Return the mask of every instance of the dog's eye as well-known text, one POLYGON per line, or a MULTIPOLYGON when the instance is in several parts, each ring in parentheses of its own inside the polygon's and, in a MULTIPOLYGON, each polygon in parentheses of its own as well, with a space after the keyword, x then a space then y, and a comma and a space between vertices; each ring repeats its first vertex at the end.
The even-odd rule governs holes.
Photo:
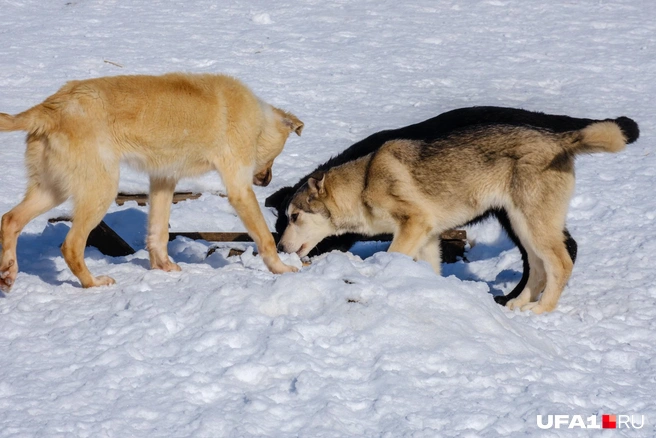
POLYGON ((293 213, 290 217, 290 219, 292 223, 296 222, 296 221, 298 218, 298 213, 293 213))

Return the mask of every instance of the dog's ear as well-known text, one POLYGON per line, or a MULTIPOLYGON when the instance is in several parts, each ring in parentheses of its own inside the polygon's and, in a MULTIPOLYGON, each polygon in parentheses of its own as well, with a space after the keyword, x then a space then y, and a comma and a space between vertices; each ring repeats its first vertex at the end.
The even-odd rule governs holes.
POLYGON ((322 171, 317 171, 310 175, 308 180, 308 184, 310 195, 316 197, 325 195, 326 191, 325 186, 325 173, 322 171))
POLYGON ((291 113, 287 113, 285 119, 284 117, 283 121, 287 127, 288 126, 290 130, 294 132, 300 137, 302 131, 304 127, 304 123, 291 113))
POLYGON ((293 187, 283 187, 265 199, 265 207, 273 207, 278 208, 282 207, 286 208, 288 199, 293 195, 293 187))
POLYGON ((293 114, 278 108, 274 107, 274 112, 278 114, 282 123, 290 132, 294 132, 300 136, 302 131, 304 127, 304 123, 300 120, 293 114))

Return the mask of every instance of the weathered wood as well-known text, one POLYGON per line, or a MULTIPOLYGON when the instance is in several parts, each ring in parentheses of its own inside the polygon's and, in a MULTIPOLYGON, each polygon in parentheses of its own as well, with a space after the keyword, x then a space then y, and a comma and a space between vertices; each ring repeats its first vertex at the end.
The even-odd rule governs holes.
MULTIPOLYGON (((447 263, 453 263, 457 262, 459 258, 463 258, 466 242, 457 240, 441 240, 442 262, 447 263)), ((238 256, 246 252, 242 249, 230 248, 228 255, 228 257, 238 256)), ((208 257, 219 249, 217 246, 211 246, 206 255, 208 257)), ((304 266, 311 264, 309 262, 303 262, 304 266)), ((256 250, 253 255, 257 255, 256 250)))
POLYGON ((90 232, 86 245, 96 247, 102 254, 114 257, 125 256, 130 255, 135 253, 135 250, 110 227, 102 220, 99 225, 90 232))
MULTIPOLYGON (((148 202, 148 194, 135 194, 119 193, 117 196, 115 201, 117 205, 122 205, 126 202, 131 201, 135 201, 140 206, 145 206, 148 202)), ((187 192, 174 192, 173 199, 172 203, 175 204, 182 201, 188 200, 199 199, 202 195, 201 193, 187 192)))
MULTIPOLYGON (((196 240, 202 239, 203 240, 215 242, 252 242, 252 238, 245 232, 169 232, 169 240, 175 240, 178 236, 185 237, 196 240)), ((441 234, 441 240, 466 240, 466 230, 448 230, 441 234)), ((391 240, 391 234, 390 237, 386 239, 382 239, 378 236, 370 237, 363 237, 360 241, 384 241, 391 240)), ((274 232, 272 234, 275 240, 278 241, 278 234, 274 232)))
MULTIPOLYGON (((87 247, 91 246, 97 248, 102 254, 114 257, 125 256, 130 255, 135 253, 135 250, 110 227, 103 221, 101 221, 98 226, 93 229, 89 235, 86 244, 87 247)), ((51 223, 62 222, 71 222, 71 217, 58 217, 47 220, 51 223)))
MULTIPOLYGON (((240 256, 246 251, 244 250, 235 248, 231 248, 228 253, 228 257, 240 256)), ((208 250, 206 257, 208 257, 219 249, 218 247, 214 246, 208 250)), ((304 266, 309 266, 311 265, 311 261, 307 260, 301 262, 303 267, 304 266)), ((253 251, 254 256, 258 255, 258 251, 253 251)))
MULTIPOLYGON (((92 230, 87 241, 87 246, 94 246, 103 254, 115 257, 134 254, 135 250, 126 242, 103 221, 92 230)), ((448 263, 453 263, 464 256, 466 241, 466 230, 449 230, 441 234, 441 241, 442 261, 448 263)), ((253 242, 246 232, 169 232, 169 242, 180 236, 196 240, 205 240, 211 242, 253 242)), ((387 236, 362 238, 362 241, 385 241, 387 236)), ((49 219, 50 223, 65 221, 71 221, 71 217, 58 217, 49 219)), ((229 255, 236 255, 238 250, 233 249, 229 255)), ((272 233, 275 240, 278 240, 277 233, 272 233)), ((217 248, 210 248, 208 256, 217 248)))
MULTIPOLYGON (((238 256, 242 255, 245 251, 240 249, 232 248, 229 250, 228 257, 238 256)), ((210 255, 210 253, 208 250, 208 255, 210 255)), ((216 250, 216 247, 215 248, 216 250)))
POLYGON ((466 240, 458 240, 455 239, 451 240, 440 240, 442 258, 442 262, 447 263, 453 263, 457 262, 459 258, 464 258, 465 252, 466 240))
POLYGON ((66 216, 58 216, 60 217, 49 218, 48 221, 49 223, 68 222, 72 222, 72 220, 70 217, 66 216))
MULTIPOLYGON (((441 244, 442 261, 446 263, 454 263, 464 256, 466 244, 466 230, 449 230, 441 234, 441 244)), ((186 237, 195 240, 201 239, 211 242, 253 242, 248 233, 232 232, 171 232, 169 235, 169 240, 173 240, 179 236, 186 237)), ((386 241, 382 235, 383 239, 376 237, 363 238, 362 241, 386 241)), ((240 250, 231 249, 229 255, 238 255, 240 250)), ((207 256, 213 253, 217 247, 212 247, 208 252, 207 256)), ((277 233, 272 233, 276 242, 278 239, 277 233)))
POLYGON ((467 234, 465 230, 452 229, 450 230, 444 231, 440 236, 441 241, 442 240, 466 240, 467 238, 467 234))
MULTIPOLYGON (((175 240, 178 236, 189 238, 193 240, 205 240, 211 242, 253 242, 252 238, 245 232, 169 232, 169 241, 175 240)), ((277 234, 273 233, 275 239, 277 239, 277 234)))

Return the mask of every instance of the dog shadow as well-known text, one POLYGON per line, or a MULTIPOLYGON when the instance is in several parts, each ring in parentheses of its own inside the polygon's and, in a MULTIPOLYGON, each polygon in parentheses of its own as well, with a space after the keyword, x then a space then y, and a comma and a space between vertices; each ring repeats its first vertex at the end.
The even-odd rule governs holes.
MULTIPOLYGON (((136 251, 146 250, 146 243, 148 216, 146 212, 135 208, 131 208, 107 214, 104 219, 105 223, 111 228, 136 251)), ((221 268, 231 263, 222 254, 220 250, 208 256, 208 250, 214 245, 210 242, 179 237, 168 243, 168 251, 171 258, 175 263, 196 264, 207 264, 213 268, 221 268)), ((147 270, 150 270, 150 260, 142 258, 110 257, 97 253, 99 257, 105 258, 112 264, 118 264, 129 263, 147 270)))
MULTIPOLYGON (((70 228, 70 222, 60 222, 47 225, 41 234, 21 234, 18 239, 17 254, 20 271, 40 278, 44 282, 53 286, 59 286, 64 284, 79 285, 76 280, 60 280, 60 272, 55 261, 61 254, 60 248, 70 228)), ((502 235, 496 241, 489 243, 479 243, 465 254, 466 258, 455 263, 442 263, 442 276, 453 275, 462 280, 467 281, 485 282, 492 296, 506 295, 499 285, 518 282, 523 273, 510 269, 505 269, 499 272, 493 281, 485 280, 472 271, 467 259, 474 261, 497 257, 502 253, 515 247, 506 236, 502 235)), ((220 249, 208 255, 208 251, 213 245, 209 242, 179 237, 168 244, 169 254, 175 263, 198 264, 206 264, 215 269, 225 267, 231 263, 225 251, 220 249)), ((124 240, 136 251, 146 250, 147 212, 134 208, 108 213, 103 220, 124 240)), ((150 261, 141 257, 112 257, 104 255, 95 248, 86 248, 84 258, 92 260, 104 260, 108 263, 114 265, 129 263, 145 270, 150 270, 150 261)), ((365 259, 388 249, 390 242, 358 242, 349 250, 353 254, 365 259)), ((241 243, 234 246, 244 250, 254 245, 241 243)), ((0 292, 0 298, 6 295, 0 292)))
MULTIPOLYGON (((135 208, 131 208, 111 213, 105 216, 104 221, 111 228, 136 251, 146 250, 146 243, 148 216, 146 212, 135 208)), ((168 251, 171 258, 175 263, 196 264, 207 264, 214 268, 218 268, 228 265, 229 261, 218 251, 208 257, 207 253, 212 244, 203 240, 195 240, 183 237, 179 237, 168 243, 168 251)), ((106 258, 112 264, 119 264, 128 263, 142 268, 146 270, 150 270, 150 260, 138 257, 131 258, 121 257, 108 257, 98 253, 100 257, 106 258)))
MULTIPOLYGON (((61 255, 61 247, 70 229, 70 222, 47 223, 42 233, 21 234, 18 239, 17 246, 17 257, 20 272, 37 277, 47 284, 54 286, 68 284, 79 287, 79 282, 73 279, 60 280, 62 269, 58 267, 56 261, 61 255)), ((146 249, 146 240, 148 216, 146 212, 135 208, 130 208, 107 214, 102 220, 137 252, 146 249)), ((210 243, 183 238, 178 238, 168 244, 170 254, 175 262, 194 264, 206 263, 214 268, 221 268, 231 263, 219 250, 207 257, 210 243)), ((131 264, 149 271, 150 263, 149 258, 125 256, 113 257, 102 254, 99 250, 93 247, 86 247, 84 256, 86 260, 103 260, 110 265, 131 264)), ((0 292, 0 298, 5 298, 6 294, 0 292)))
POLYGON ((75 284, 71 281, 58 279, 60 271, 56 266, 55 259, 61 255, 60 247, 64 240, 70 226, 64 223, 59 223, 51 224, 49 223, 42 233, 26 234, 19 235, 16 249, 19 272, 36 276, 46 283, 53 286, 59 286, 65 284, 75 284))
POLYGON ((493 297, 506 295, 513 288, 506 286, 502 289, 502 285, 517 284, 520 280, 523 272, 508 268, 503 269, 497 274, 493 280, 486 280, 471 270, 471 262, 487 260, 499 257, 502 253, 516 249, 511 240, 502 234, 494 242, 484 243, 479 243, 465 253, 465 259, 451 264, 442 264, 442 274, 445 276, 453 275, 462 280, 467 281, 485 282, 488 286, 489 292, 493 297))
MULTIPOLYGON (((16 251, 19 268, 19 272, 38 277, 45 283, 54 286, 69 284, 75 286, 80 286, 76 280, 63 280, 59 278, 62 270, 58 268, 55 260, 62 256, 60 249, 70 229, 70 222, 58 222, 54 223, 48 223, 41 233, 21 233, 18 238, 16 251)), ((136 250, 144 248, 145 227, 147 222, 147 214, 134 208, 108 214, 103 220, 136 250)), ((104 259, 113 265, 128 262, 143 266, 142 260, 135 259, 127 261, 125 257, 107 257, 94 248, 86 248, 85 253, 85 260, 97 260, 104 259)), ((0 293, 0 297, 6 297, 5 293, 0 293)))

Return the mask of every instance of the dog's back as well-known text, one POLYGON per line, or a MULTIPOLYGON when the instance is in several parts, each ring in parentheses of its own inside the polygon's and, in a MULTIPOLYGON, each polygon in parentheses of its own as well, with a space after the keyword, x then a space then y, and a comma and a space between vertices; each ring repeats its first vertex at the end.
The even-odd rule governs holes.
POLYGON ((452 205, 463 205, 469 212, 461 214, 455 211, 446 214, 444 220, 449 222, 448 227, 462 226, 476 216, 494 208, 512 208, 523 203, 540 202, 536 185, 544 186, 545 190, 569 192, 566 186, 574 179, 574 159, 577 154, 596 152, 619 152, 630 142, 637 138, 637 124, 630 119, 621 118, 617 121, 608 120, 590 123, 581 130, 560 133, 532 127, 499 124, 468 127, 431 142, 407 140, 395 140, 385 143, 373 156, 367 177, 369 190, 384 191, 402 198, 405 191, 392 186, 401 183, 405 189, 412 183, 416 184, 414 192, 428 201, 433 200, 442 213, 452 205), (377 180, 386 181, 384 185, 375 184, 377 180))

